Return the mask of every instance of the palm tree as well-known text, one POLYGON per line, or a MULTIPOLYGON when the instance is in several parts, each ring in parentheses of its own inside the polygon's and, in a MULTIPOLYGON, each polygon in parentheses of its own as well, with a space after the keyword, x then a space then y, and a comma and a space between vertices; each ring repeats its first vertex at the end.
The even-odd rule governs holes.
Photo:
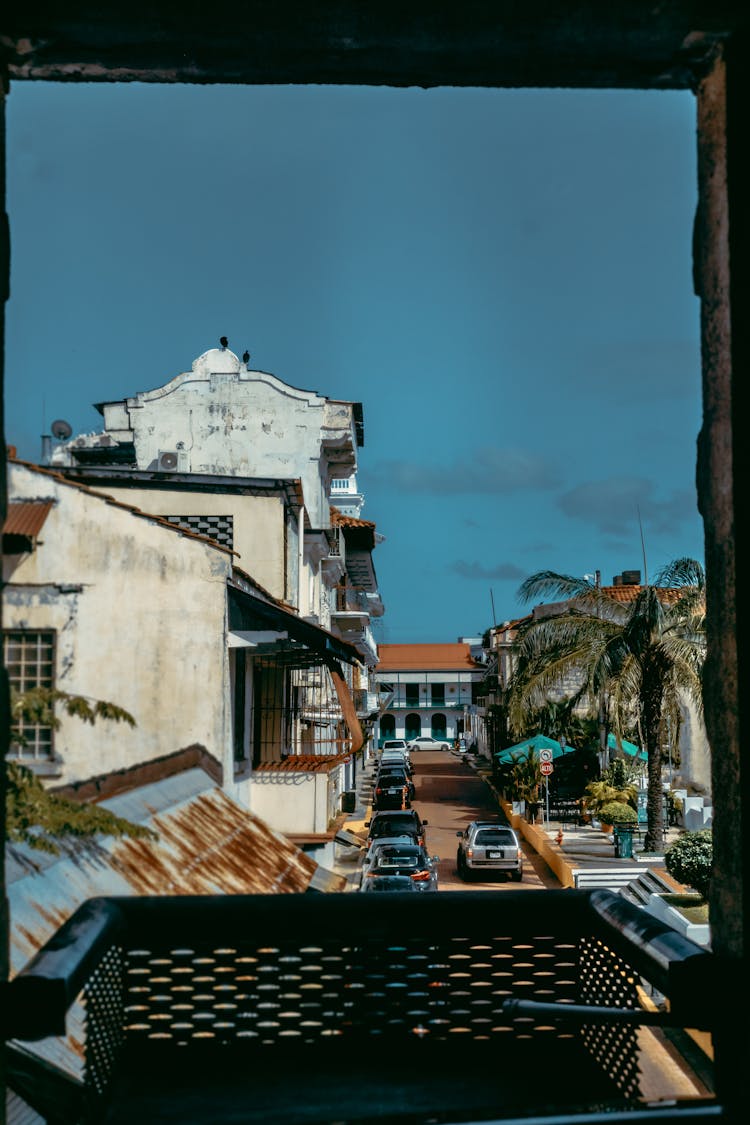
POLYGON ((648 791, 646 851, 658 851, 663 840, 662 753, 665 739, 677 740, 682 700, 689 699, 702 711, 701 677, 705 653, 705 576, 700 562, 682 557, 662 568, 653 584, 642 586, 631 604, 621 602, 585 579, 544 571, 527 578, 517 594, 521 600, 565 600, 562 613, 532 620, 520 629, 517 663, 509 688, 509 715, 513 727, 522 727, 528 715, 562 690, 572 679, 580 685, 570 698, 575 701, 605 697, 614 734, 618 741, 632 724, 637 725, 648 760, 648 791))

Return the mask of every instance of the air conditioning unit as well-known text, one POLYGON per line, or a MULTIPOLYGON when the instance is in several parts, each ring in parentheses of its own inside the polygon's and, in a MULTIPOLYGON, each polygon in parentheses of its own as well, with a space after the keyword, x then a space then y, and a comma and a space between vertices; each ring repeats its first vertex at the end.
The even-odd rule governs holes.
POLYGON ((188 471, 188 456, 186 451, 180 450, 165 450, 159 452, 158 456, 157 467, 159 471, 177 472, 184 471, 188 471))

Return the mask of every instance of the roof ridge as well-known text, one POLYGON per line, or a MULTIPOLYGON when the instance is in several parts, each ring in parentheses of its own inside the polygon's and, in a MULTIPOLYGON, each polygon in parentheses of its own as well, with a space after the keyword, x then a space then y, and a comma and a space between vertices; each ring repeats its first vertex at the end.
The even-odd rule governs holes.
POLYGON ((170 522, 161 516, 146 512, 141 509, 123 502, 105 493, 100 492, 82 483, 70 480, 62 474, 40 465, 17 458, 7 458, 13 464, 18 465, 38 474, 49 478, 81 492, 102 500, 111 505, 145 519, 150 520, 183 536, 203 542, 217 550, 234 557, 240 557, 239 553, 225 546, 208 536, 188 530, 170 522))

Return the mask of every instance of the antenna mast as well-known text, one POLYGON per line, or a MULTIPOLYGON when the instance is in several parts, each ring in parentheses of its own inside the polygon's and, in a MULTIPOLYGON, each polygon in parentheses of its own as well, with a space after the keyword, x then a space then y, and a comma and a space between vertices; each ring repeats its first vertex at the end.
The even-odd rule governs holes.
POLYGON ((644 585, 648 586, 648 574, 647 567, 645 543, 641 518, 640 509, 637 504, 637 509, 642 551, 644 571, 644 585))

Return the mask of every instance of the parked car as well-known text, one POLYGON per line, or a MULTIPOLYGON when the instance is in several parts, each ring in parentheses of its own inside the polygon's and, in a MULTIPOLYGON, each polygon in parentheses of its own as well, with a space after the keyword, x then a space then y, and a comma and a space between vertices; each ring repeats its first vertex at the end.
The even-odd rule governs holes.
POLYGON ((364 879, 360 887, 361 892, 406 892, 411 893, 420 891, 419 885, 407 875, 383 875, 373 879, 364 879))
POLYGON ((404 766, 410 774, 412 771, 411 759, 408 750, 393 749, 383 751, 380 757, 378 765, 380 769, 387 764, 399 764, 404 766))
POLYGON ((492 873, 497 872, 506 873, 515 881, 521 881, 523 873, 523 855, 517 835, 511 826, 500 821, 478 820, 470 823, 463 832, 455 833, 460 840, 457 852, 457 867, 459 875, 468 882, 476 872, 492 873))
POLYGON ((400 749, 404 750, 407 749, 407 742, 403 739, 391 739, 387 740, 384 740, 381 750, 384 751, 390 749, 400 749))
POLYGON ((373 794, 373 809, 380 811, 384 809, 408 809, 411 805, 411 800, 414 788, 404 768, 379 770, 375 783, 373 794))
POLYGON ((385 779, 391 775, 394 776, 402 775, 406 778, 410 799, 413 799, 415 792, 415 786, 412 779, 412 771, 406 767, 403 762, 397 762, 387 761, 381 765, 377 772, 375 782, 376 786, 380 783, 381 779, 385 779))
POLYGON ((430 736, 419 736, 407 742, 407 746, 410 751, 427 750, 442 750, 449 751, 450 745, 446 740, 438 740, 430 736))
POLYGON ((368 846, 372 840, 392 836, 400 836, 407 835, 411 836, 421 845, 425 845, 425 829, 428 825, 427 821, 421 819, 416 809, 404 810, 377 811, 364 825, 368 830, 368 846))
POLYGON ((412 843, 396 842, 378 846, 363 876, 363 884, 371 880, 376 880, 393 875, 404 875, 409 877, 421 891, 436 891, 438 887, 438 856, 429 856, 424 847, 412 843))
POLYGON ((400 835, 396 834, 392 836, 376 837, 370 840, 365 850, 362 862, 362 871, 364 874, 371 865, 382 848, 397 845, 415 844, 417 837, 414 833, 406 832, 400 835))

